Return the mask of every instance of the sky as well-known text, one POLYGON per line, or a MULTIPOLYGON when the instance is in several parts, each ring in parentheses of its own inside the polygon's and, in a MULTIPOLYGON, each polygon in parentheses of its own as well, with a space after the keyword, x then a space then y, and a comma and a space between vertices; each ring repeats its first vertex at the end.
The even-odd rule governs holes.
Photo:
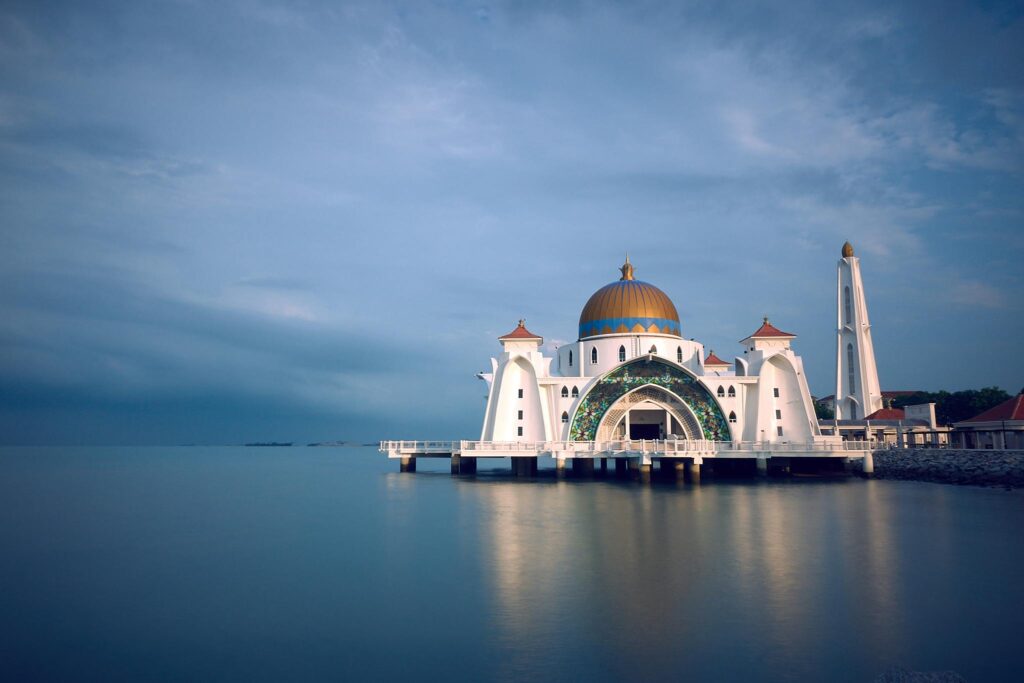
POLYGON ((1024 8, 1015 2, 515 2, 32 2, 0 4, 0 444, 161 444, 478 437, 486 387, 476 378, 521 316, 549 348, 575 340, 579 312, 592 292, 614 279, 627 251, 640 279, 655 284, 674 299, 685 335, 730 360, 765 315, 796 338, 813 394, 832 394, 835 374, 836 263, 847 238, 860 258, 883 389, 957 390, 997 385, 1015 394, 1024 382, 1024 8))

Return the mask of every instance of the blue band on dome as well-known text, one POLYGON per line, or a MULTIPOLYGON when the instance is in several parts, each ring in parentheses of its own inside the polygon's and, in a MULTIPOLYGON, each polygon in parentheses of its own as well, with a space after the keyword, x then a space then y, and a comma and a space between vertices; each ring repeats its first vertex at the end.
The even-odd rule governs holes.
POLYGON ((583 338, 605 334, 626 333, 632 333, 635 325, 640 323, 646 334, 652 324, 657 326, 659 333, 665 333, 667 327, 668 334, 681 335, 679 321, 665 318, 609 318, 605 319, 584 322, 579 325, 579 338, 583 338), (626 328, 625 333, 620 330, 621 326, 626 328))

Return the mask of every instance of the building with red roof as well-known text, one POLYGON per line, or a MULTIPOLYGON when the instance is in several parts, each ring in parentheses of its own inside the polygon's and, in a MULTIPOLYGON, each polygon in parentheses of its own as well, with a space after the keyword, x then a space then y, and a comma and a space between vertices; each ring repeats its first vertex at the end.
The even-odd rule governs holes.
POLYGON ((1024 449, 1024 393, 1014 396, 1000 404, 966 420, 954 424, 953 443, 962 448, 1001 449, 1024 449))

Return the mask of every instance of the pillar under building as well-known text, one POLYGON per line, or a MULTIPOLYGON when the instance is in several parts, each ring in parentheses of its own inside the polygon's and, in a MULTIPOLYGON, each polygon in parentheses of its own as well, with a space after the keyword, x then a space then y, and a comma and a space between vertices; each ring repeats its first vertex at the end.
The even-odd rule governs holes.
POLYGON ((459 471, 460 474, 472 474, 477 472, 477 457, 471 457, 461 456, 460 460, 459 471))
POLYGON ((402 456, 400 462, 400 472, 416 472, 416 458, 412 456, 402 456))
POLYGON ((537 456, 532 457, 511 457, 512 471, 515 477, 532 477, 537 475, 537 456))

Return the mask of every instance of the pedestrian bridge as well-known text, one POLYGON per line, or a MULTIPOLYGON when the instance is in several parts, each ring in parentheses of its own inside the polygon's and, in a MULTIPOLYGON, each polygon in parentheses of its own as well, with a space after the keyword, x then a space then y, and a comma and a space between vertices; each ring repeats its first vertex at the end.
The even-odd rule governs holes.
POLYGON ((870 442, 850 441, 829 438, 808 442, 747 442, 674 439, 662 440, 570 441, 423 441, 395 440, 381 441, 379 450, 390 458, 424 457, 448 458, 453 456, 487 458, 552 457, 559 459, 630 458, 746 458, 759 459, 779 456, 794 457, 815 457, 860 458, 872 448, 870 442))

